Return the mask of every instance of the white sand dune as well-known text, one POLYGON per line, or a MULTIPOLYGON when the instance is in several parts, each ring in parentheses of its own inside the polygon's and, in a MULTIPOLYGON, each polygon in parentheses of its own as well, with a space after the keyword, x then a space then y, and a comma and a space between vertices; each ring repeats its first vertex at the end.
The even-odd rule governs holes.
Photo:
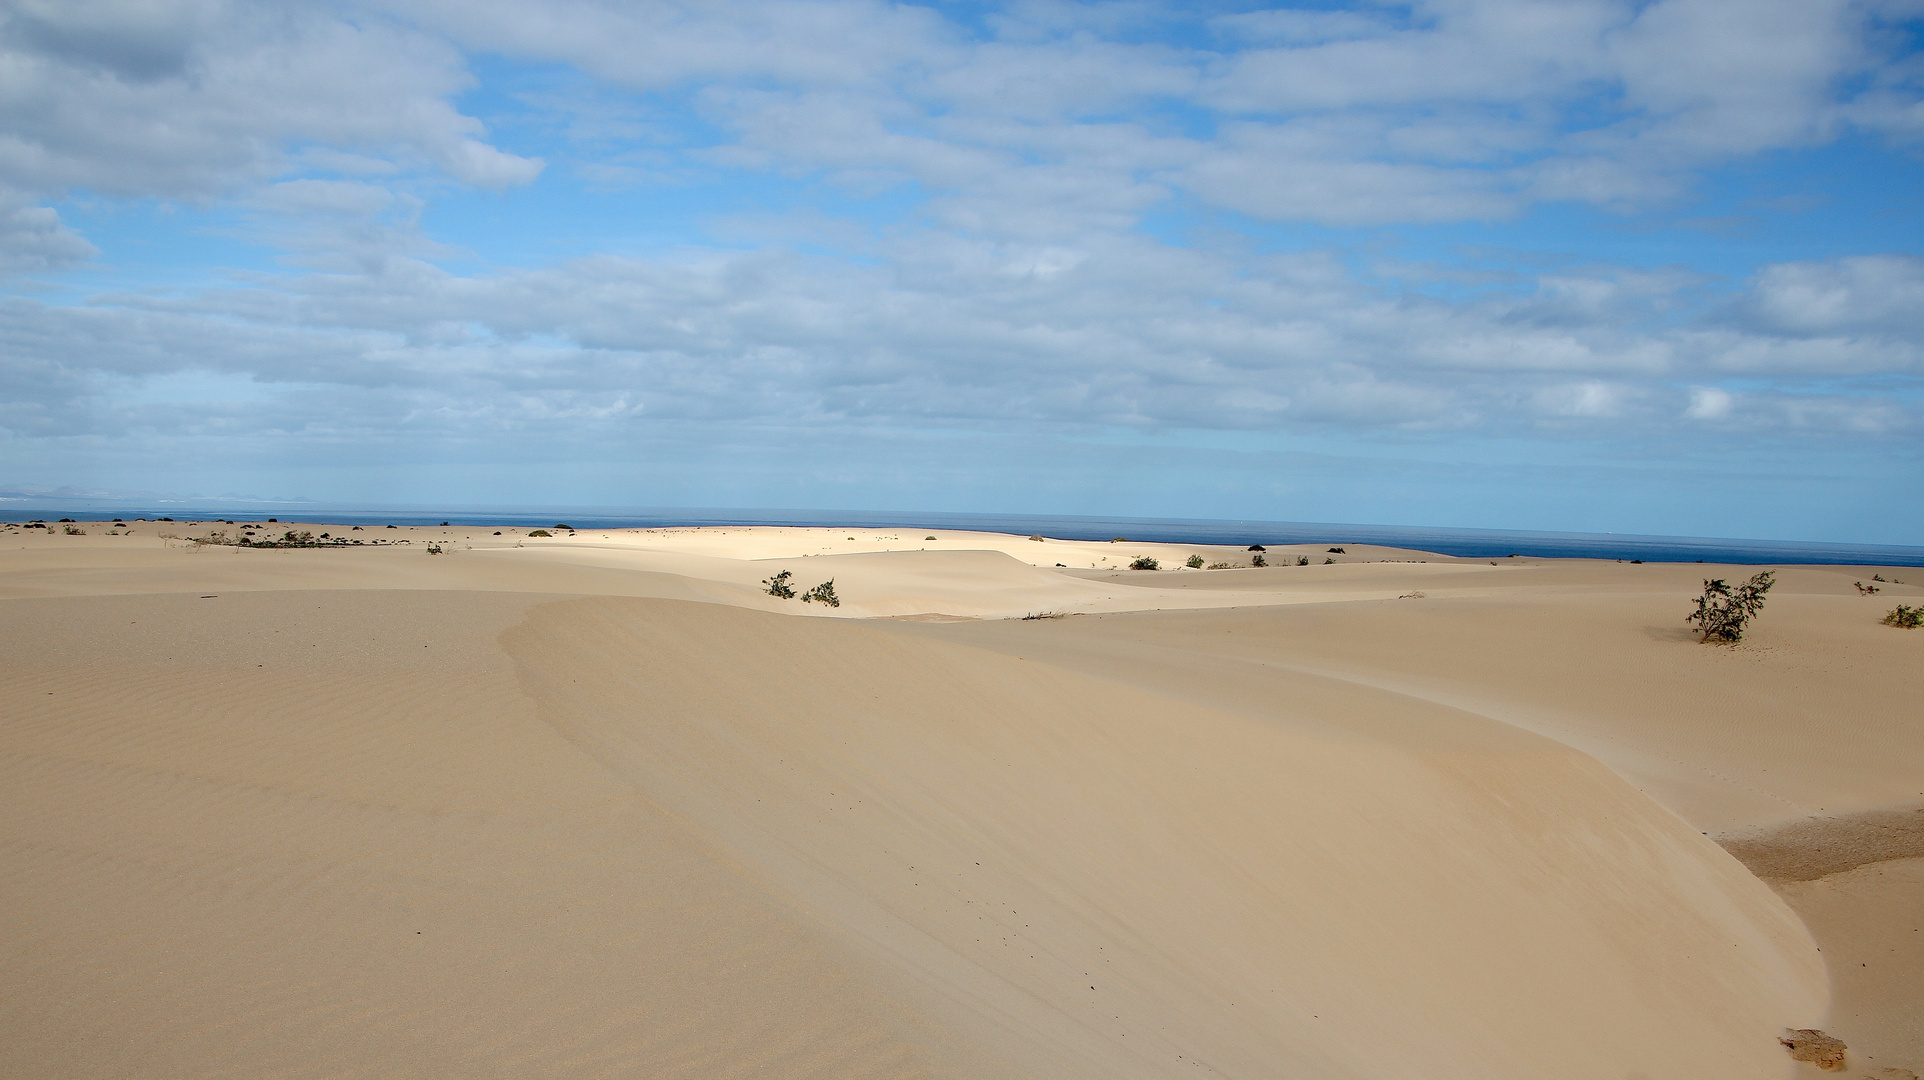
MULTIPOLYGON (((1863 1065, 1916 1065, 1900 1006, 1916 981, 1869 964, 1919 886, 1900 859, 1783 888, 1805 919, 1705 835, 1912 801, 1909 635, 1877 626, 1846 570, 1791 570, 1749 645, 1723 651, 1679 640, 1679 599, 1707 568, 1469 560, 1349 547, 1339 565, 1158 573, 1065 568, 1072 544, 943 534, 947 547, 889 533, 755 530, 589 533, 530 541, 507 530, 382 530, 420 547, 324 551, 168 547, 141 522, 132 537, 0 537, 0 957, 0 1073, 9 1076, 821 1076, 1790 1077, 1781 1028, 1834 1025, 1863 1065), (777 569, 837 583, 842 609, 777 600, 756 588, 777 569), (1863 953, 1864 979, 1827 966, 1805 923, 1863 953), (967 621, 861 620, 938 613, 967 621), (1039 610, 1096 613, 1021 622, 1039 610)), ((1171 546, 1170 557, 1231 561, 1241 551, 1171 546)), ((1073 546, 1084 564, 1122 545, 1073 546)))

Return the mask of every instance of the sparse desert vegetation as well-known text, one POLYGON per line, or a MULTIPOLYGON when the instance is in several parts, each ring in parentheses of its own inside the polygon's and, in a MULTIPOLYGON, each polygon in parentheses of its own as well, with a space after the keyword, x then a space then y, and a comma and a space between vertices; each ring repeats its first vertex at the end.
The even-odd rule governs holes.
POLYGON ((1924 624, 1924 605, 1912 606, 1900 603, 1881 621, 1886 625, 1907 629, 1914 629, 1924 624))
POLYGON ((1703 594, 1698 598, 1696 610, 1686 617, 1686 622, 1696 624, 1701 633, 1700 642, 1734 643, 1740 641, 1749 622, 1764 607, 1765 595, 1775 582, 1775 571, 1763 571, 1737 586, 1731 586, 1722 579, 1705 579, 1703 594))
POLYGON ((791 571, 784 570, 762 581, 768 595, 783 599, 793 599, 796 594, 794 587, 789 582, 793 575, 791 571))
POLYGON ((1202 569, 1205 565, 1205 560, 1200 554, 1192 554, 1186 562, 1185 565, 1193 569, 1202 569))
POLYGON ((1139 556, 1128 565, 1130 570, 1147 570, 1152 571, 1160 569, 1159 559, 1149 556, 1139 556))

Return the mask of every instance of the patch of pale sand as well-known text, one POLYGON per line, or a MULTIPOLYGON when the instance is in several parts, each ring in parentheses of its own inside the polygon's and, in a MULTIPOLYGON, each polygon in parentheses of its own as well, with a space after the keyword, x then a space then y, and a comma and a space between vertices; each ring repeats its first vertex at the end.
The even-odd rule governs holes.
POLYGON ((906 638, 878 624, 786 619, 709 604, 467 595, 419 590, 17 600, 0 605, 0 807, 0 1006, 6 1076, 729 1075, 1121 1076, 1274 1071, 1310 1076, 1782 1075, 1776 1028, 1813 1024, 1824 982, 1804 932, 1757 882, 1587 758, 1503 725, 1345 684, 1306 680, 1276 726, 987 652, 906 638))
POLYGON ((1869 863, 1852 870, 1807 881, 1771 880, 1771 884, 1798 913, 1821 944, 1830 978, 1832 1002, 1825 1030, 1846 1042, 1849 1073, 1874 1076, 1887 1067, 1924 1074, 1924 943, 1924 856, 1869 863))
POLYGON ((1918 1069, 1917 1017, 1924 1016, 1924 967, 1913 958, 1924 908, 1914 868, 1924 729, 1915 720, 1921 636, 1877 623, 1888 604, 1917 594, 1916 585, 1886 584, 1884 595, 1865 599, 1851 582, 1870 579, 1873 568, 1786 569, 1744 646, 1701 646, 1680 622, 1704 576, 1742 578, 1757 568, 1547 563, 1475 583, 1503 588, 1452 593, 1440 578, 1420 600, 1215 612, 1149 613, 1041 622, 905 628, 1082 670, 1256 717, 1270 716, 1303 674, 1313 673, 1478 712, 1551 735, 1593 753, 1707 833, 1711 831, 1762 874, 1820 879, 1772 882, 1807 920, 1824 951, 1841 998, 1825 1028, 1884 1064, 1918 1069))
POLYGON ((1917 805, 1924 796, 1924 726, 1916 723, 1914 704, 1924 689, 1924 666, 1916 663, 1924 632, 1896 631, 1877 622, 1890 599, 1856 596, 1851 568, 1786 568, 1752 632, 1738 648, 1698 644, 1682 621, 1704 576, 1751 568, 1553 563, 1423 585, 1424 599, 1278 605, 1223 611, 1164 611, 1019 623, 960 624, 923 630, 1260 715, 1291 672, 1311 672, 1472 711, 1551 736, 1600 758, 1704 832, 1717 833, 1832 814, 1917 805))
POLYGON ((1773 1037, 1785 1026, 1813 1026, 1825 1000, 1820 958, 1789 909, 1731 858, 1585 755, 1504 724, 1356 684, 1302 675, 1283 684, 1261 720, 1034 662, 899 632, 903 624, 784 619, 712 605, 593 598, 544 605, 503 639, 552 725, 642 797, 701 827, 730 857, 823 924, 840 960, 964 1043, 993 1049, 1000 1076, 1236 1075, 1501 1077, 1790 1076, 1792 1067, 1773 1037))
MULTIPOLYGON (((885 617, 930 613, 969 618, 1012 618, 1045 611, 1100 611, 1340 601, 1391 597, 1434 578, 1490 572, 1485 562, 1425 565, 1403 563, 1206 572, 1069 571, 1034 566, 987 548, 749 559, 565 540, 522 547, 445 544, 445 554, 430 555, 426 547, 435 530, 397 530, 414 544, 344 550, 256 549, 150 541, 144 546, 50 544, 31 551, 0 551, 0 597, 237 590, 416 588, 645 596, 692 599, 787 613, 848 618, 885 617), (844 604, 836 609, 769 596, 763 582, 786 569, 798 591, 832 579, 844 604)), ((759 555, 765 548, 749 545, 740 553, 759 555)), ((726 536, 712 538, 711 546, 725 547, 726 536)))
POLYGON ((827 955, 806 918, 780 903, 697 833, 583 754, 545 722, 495 640, 540 598, 507 594, 341 592, 8 600, 0 608, 0 1075, 26 1077, 729 1076, 987 1076, 967 1047, 903 1038, 905 1012, 827 955))

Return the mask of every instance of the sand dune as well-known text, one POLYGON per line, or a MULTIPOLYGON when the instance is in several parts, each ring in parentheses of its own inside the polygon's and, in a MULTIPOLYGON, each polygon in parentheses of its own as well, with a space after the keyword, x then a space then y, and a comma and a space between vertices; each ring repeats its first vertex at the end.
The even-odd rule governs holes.
MULTIPOLYGON (((1772 837, 1813 815, 1898 813, 1916 803, 1913 638, 1877 625, 1845 570, 1790 570, 1750 644, 1720 651, 1679 639, 1678 598, 1713 568, 1483 560, 1350 548, 1341 564, 1210 571, 1056 569, 1117 547, 943 534, 946 550, 884 550, 925 537, 798 530, 566 534, 546 541, 455 529, 383 532, 449 543, 451 552, 198 549, 156 537, 34 537, 0 553, 0 846, 0 1073, 11 1076, 819 1076, 1792 1077, 1781 1028, 1830 1026, 1852 1044, 1853 1070, 1919 1062, 1900 930, 1924 884, 1891 854, 1773 891, 1705 835, 1772 837), (779 569, 838 582, 840 610, 773 599, 757 583, 779 569)), ((1175 554, 1228 562, 1238 550, 1172 546, 1175 554)))

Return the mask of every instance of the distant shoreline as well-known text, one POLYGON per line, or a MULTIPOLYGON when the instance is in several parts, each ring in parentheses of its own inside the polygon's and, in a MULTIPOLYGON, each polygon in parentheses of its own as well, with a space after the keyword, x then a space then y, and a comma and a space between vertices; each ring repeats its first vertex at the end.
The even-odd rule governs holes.
POLYGON ((948 513, 672 508, 493 508, 439 511, 417 508, 378 508, 182 506, 71 507, 0 505, 0 519, 21 521, 72 517, 78 521, 170 517, 181 520, 294 521, 345 525, 458 526, 550 527, 562 521, 579 528, 749 527, 923 528, 1047 536, 1067 540, 1106 540, 1120 536, 1134 541, 1203 544, 1376 544, 1468 558, 1526 557, 1616 559, 1679 563, 1924 566, 1924 546, 1859 544, 1775 540, 1427 527, 1334 523, 948 513))

